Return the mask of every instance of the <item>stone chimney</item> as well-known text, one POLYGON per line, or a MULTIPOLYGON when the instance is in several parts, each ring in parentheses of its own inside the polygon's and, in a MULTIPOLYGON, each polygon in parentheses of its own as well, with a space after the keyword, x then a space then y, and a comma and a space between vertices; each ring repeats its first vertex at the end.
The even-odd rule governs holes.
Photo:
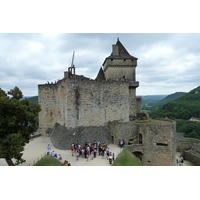
POLYGON ((119 46, 117 45, 112 45, 112 55, 114 55, 118 56, 119 54, 119 46))

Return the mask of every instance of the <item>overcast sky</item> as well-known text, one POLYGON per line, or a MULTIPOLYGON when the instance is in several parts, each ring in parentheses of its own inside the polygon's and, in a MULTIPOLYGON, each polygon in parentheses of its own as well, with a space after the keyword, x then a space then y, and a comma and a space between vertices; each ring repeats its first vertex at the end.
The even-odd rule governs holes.
POLYGON ((18 33, 0 33, 0 87, 7 91, 16 86, 20 88, 25 96, 33 96, 38 94, 38 84, 43 84, 63 78, 63 73, 71 66, 72 54, 75 51, 74 63, 76 68, 76 73, 94 79, 103 63, 106 57, 110 56, 112 49, 112 44, 116 43, 118 37, 123 45, 131 55, 138 58, 138 65, 136 69, 136 79, 140 85, 137 90, 137 95, 146 95, 169 94, 176 92, 188 92, 200 85, 199 79, 200 55, 200 34, 196 33, 192 34, 178 33, 180 34, 148 33, 119 33, 107 33, 103 34, 91 33, 90 34, 84 33, 69 34, 69 33, 58 34, 18 33))

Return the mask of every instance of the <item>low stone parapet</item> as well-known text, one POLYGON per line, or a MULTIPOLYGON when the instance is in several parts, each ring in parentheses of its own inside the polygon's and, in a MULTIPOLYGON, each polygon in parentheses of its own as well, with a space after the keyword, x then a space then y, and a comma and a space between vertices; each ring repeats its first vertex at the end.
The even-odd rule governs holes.
POLYGON ((124 145, 124 149, 126 149, 130 151, 131 152, 133 152, 138 151, 143 153, 143 145, 141 144, 132 144, 130 145, 124 145))
POLYGON ((200 166, 200 155, 195 152, 194 152, 190 150, 188 151, 184 151, 183 155, 185 160, 188 160, 195 164, 195 165, 200 166))

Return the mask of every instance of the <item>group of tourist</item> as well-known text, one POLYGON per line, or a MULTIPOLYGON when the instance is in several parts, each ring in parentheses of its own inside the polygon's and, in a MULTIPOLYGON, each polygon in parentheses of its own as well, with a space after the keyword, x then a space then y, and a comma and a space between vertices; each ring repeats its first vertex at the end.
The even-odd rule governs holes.
POLYGON ((101 159, 105 158, 108 160, 111 165, 115 158, 115 157, 114 153, 110 152, 110 150, 108 146, 104 141, 104 143, 98 142, 95 139, 92 143, 90 142, 85 142, 84 146, 77 142, 76 143, 72 143, 71 148, 71 150, 72 156, 76 155, 76 161, 80 160, 79 159, 79 157, 81 157, 87 160, 88 162, 89 158, 90 156, 92 160, 98 156, 100 156, 103 158, 101 159))
POLYGON ((48 144, 47 149, 47 155, 58 159, 58 160, 62 160, 62 159, 61 155, 56 153, 53 151, 51 153, 51 148, 50 144, 48 144))
MULTIPOLYGON (((111 152, 108 146, 105 142, 102 143, 95 140, 91 143, 92 142, 85 142, 84 146, 83 144, 82 146, 78 141, 73 143, 72 144, 70 149, 72 154, 72 156, 74 156, 76 157, 76 161, 78 161, 80 157, 89 161, 89 157, 92 160, 98 156, 101 156, 103 160, 104 158, 108 160, 110 165, 112 164, 112 163, 115 159, 115 154, 111 152)), ((47 149, 47 155, 59 159, 57 160, 62 160, 62 159, 61 155, 56 153, 53 151, 51 151, 51 147, 50 144, 48 144, 47 149)), ((71 165, 66 159, 63 163, 64 166, 71 166, 71 165)), ((119 142, 119 146, 122 148, 125 143, 124 144, 124 140, 120 140, 119 142)))

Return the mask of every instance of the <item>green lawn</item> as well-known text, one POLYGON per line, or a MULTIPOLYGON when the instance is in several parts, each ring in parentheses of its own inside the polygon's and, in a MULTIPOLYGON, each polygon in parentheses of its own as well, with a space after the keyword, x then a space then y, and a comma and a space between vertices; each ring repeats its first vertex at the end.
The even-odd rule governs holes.
POLYGON ((62 166, 62 163, 58 160, 55 158, 53 158, 49 156, 44 156, 44 157, 40 159, 37 163, 34 164, 34 166, 62 166))
POLYGON ((129 151, 127 150, 123 150, 117 157, 113 163, 112 166, 143 166, 143 163, 135 156, 129 151))
POLYGON ((195 164, 187 160, 184 160, 185 165, 188 166, 197 166, 195 164))

